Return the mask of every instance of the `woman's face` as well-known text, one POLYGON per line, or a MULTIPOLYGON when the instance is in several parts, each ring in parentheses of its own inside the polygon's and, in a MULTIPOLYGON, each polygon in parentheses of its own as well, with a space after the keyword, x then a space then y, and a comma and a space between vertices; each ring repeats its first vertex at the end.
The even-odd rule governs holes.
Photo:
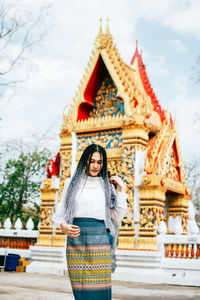
MULTIPOLYGON (((94 152, 91 158, 91 161, 89 167, 89 175, 94 177, 98 175, 102 168, 103 164, 103 159, 102 155, 98 152, 94 152)), ((89 164, 89 159, 88 162, 89 164)))

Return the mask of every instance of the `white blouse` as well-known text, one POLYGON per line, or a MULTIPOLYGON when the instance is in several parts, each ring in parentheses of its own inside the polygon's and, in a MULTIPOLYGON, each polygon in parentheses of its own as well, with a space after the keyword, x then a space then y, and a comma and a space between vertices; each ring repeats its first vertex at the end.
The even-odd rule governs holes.
MULTIPOLYGON (((80 217, 93 218, 101 220, 105 220, 105 194, 103 188, 103 181, 101 177, 96 177, 88 176, 86 182, 84 178, 81 181, 79 190, 76 196, 75 203, 75 208, 74 217, 80 217)), ((115 208, 110 210, 111 219, 116 223, 120 223, 124 216, 127 210, 126 193, 122 192, 118 192, 116 201, 117 201, 115 208)), ((56 211, 53 217, 53 221, 59 228, 61 223, 66 223, 66 222, 63 216, 64 212, 64 202, 67 191, 70 181, 70 179, 66 179, 62 194, 61 199, 56 209, 56 211)))

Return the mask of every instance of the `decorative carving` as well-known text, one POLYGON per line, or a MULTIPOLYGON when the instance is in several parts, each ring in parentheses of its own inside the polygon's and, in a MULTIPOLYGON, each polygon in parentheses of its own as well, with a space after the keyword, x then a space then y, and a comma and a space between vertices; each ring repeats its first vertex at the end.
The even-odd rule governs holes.
POLYGON ((41 207, 40 212, 41 210, 41 218, 40 229, 48 229, 52 228, 52 222, 51 220, 54 209, 53 207, 49 208, 51 207, 41 207))
POLYGON ((177 192, 181 194, 184 194, 185 190, 185 186, 183 184, 178 181, 173 180, 169 178, 166 177, 161 180, 161 185, 167 189, 172 191, 177 192))
POLYGON ((186 213, 182 214, 182 221, 183 233, 187 234, 188 232, 188 227, 187 229, 188 225, 188 214, 184 214, 186 213))
POLYGON ((127 199, 128 209, 128 213, 122 221, 121 225, 121 229, 123 229, 126 227, 133 227, 133 201, 134 193, 133 195, 134 187, 134 175, 135 155, 135 149, 132 145, 128 145, 123 147, 122 162, 122 177, 127 187, 127 199))
POLYGON ((43 183, 43 188, 46 189, 50 189, 52 184, 52 179, 45 179, 43 183))
POLYGON ((78 136, 77 146, 77 150, 79 151, 83 151, 87 146, 93 143, 99 144, 100 145, 107 149, 117 149, 122 148, 122 135, 121 131, 112 131, 106 132, 99 132, 92 134, 86 134, 78 136))
POLYGON ((94 45, 97 50, 100 51, 105 48, 106 44, 106 37, 103 32, 102 29, 102 19, 100 19, 100 25, 99 32, 95 40, 94 45))
POLYGON ((60 175, 60 179, 59 196, 59 200, 60 200, 62 192, 66 178, 70 177, 71 158, 71 153, 67 151, 65 152, 61 152, 61 164, 60 175))
POLYGON ((160 221, 163 217, 164 213, 164 209, 162 208, 145 207, 141 207, 140 210, 140 229, 152 229, 156 230, 158 224, 159 226, 160 222, 160 221))
POLYGON ((121 176, 122 166, 122 161, 120 160, 121 161, 111 160, 113 161, 108 161, 108 170, 111 176, 114 175, 121 176))
POLYGON ((124 103, 122 99, 118 97, 116 97, 117 93, 117 89, 114 83, 109 74, 107 74, 102 83, 100 89, 99 89, 95 98, 94 103, 95 107, 90 111, 89 116, 95 118, 95 117, 100 118, 107 116, 111 116, 124 115, 124 103))
POLYGON ((185 189, 185 191, 186 195, 190 196, 191 195, 191 191, 190 187, 187 186, 185 189))
POLYGON ((65 132, 67 133, 71 133, 72 131, 72 126, 73 128, 72 121, 72 111, 71 109, 69 110, 67 115, 66 116, 64 112, 66 108, 66 106, 63 111, 63 123, 61 129, 61 133, 65 132))
POLYGON ((141 114, 145 116, 145 117, 149 117, 150 116, 153 109, 153 106, 151 102, 151 98, 147 95, 140 93, 137 89, 135 92, 135 98, 138 104, 135 110, 136 114, 141 114))
POLYGON ((147 176, 143 176, 142 179, 142 183, 143 185, 147 185, 151 183, 151 178, 147 176))
POLYGON ((179 181, 179 173, 177 169, 177 161, 175 159, 174 153, 172 148, 169 154, 169 158, 167 163, 168 165, 168 170, 166 174, 167 177, 176 181, 179 181))
POLYGON ((160 130, 155 137, 150 140, 147 148, 146 157, 146 169, 148 173, 154 173, 154 172, 159 175, 158 170, 159 165, 156 165, 157 160, 160 158, 160 150, 164 139, 166 139, 166 136, 170 129, 171 124, 170 123, 170 118, 169 113, 166 113, 166 116, 164 121, 160 130))

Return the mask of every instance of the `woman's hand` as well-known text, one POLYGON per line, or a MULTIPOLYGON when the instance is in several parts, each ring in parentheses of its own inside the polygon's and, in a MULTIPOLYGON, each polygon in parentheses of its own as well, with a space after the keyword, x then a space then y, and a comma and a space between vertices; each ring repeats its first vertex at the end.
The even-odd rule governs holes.
POLYGON ((125 184, 119 176, 111 176, 109 180, 110 181, 112 182, 113 181, 115 185, 117 185, 119 187, 120 191, 126 193, 126 186, 125 184))
POLYGON ((62 231, 68 235, 69 236, 73 238, 77 238, 80 234, 80 227, 78 226, 65 223, 61 223, 60 228, 61 226, 62 231))

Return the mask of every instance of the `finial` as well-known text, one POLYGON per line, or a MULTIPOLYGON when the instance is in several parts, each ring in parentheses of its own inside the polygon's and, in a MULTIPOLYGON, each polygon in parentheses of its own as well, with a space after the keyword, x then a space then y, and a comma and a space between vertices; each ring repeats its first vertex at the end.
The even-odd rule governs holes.
POLYGON ((105 37, 102 30, 102 20, 100 17, 100 23, 99 32, 97 36, 94 44, 96 49, 96 50, 100 51, 104 48, 105 42, 105 37))
POLYGON ((138 40, 136 40, 136 45, 135 52, 131 60, 130 64, 133 65, 133 64, 135 60, 135 56, 136 58, 139 54, 138 49, 138 40))
POLYGON ((110 34, 109 27, 109 18, 107 18, 107 23, 106 30, 106 34, 110 34))
POLYGON ((105 33, 105 35, 107 43, 107 45, 110 45, 110 47, 113 43, 112 35, 110 34, 109 25, 109 18, 107 18, 106 35, 105 33))
POLYGON ((100 18, 100 23, 99 34, 103 34, 102 27, 102 18, 100 18))

